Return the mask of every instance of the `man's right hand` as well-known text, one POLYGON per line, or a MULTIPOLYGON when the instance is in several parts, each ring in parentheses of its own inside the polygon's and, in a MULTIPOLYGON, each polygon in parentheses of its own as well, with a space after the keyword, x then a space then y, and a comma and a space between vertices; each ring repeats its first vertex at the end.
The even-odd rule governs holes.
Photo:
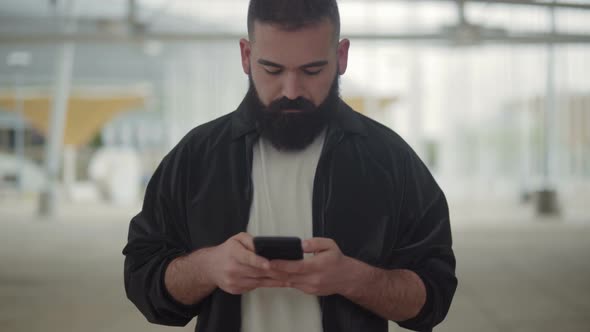
POLYGON ((236 295, 245 293, 254 289, 262 287, 286 287, 285 282, 280 280, 286 280, 283 272, 271 271, 269 261, 255 254, 252 236, 246 233, 239 233, 218 246, 200 249, 187 256, 178 257, 169 264, 165 274, 165 284, 168 291, 176 300, 186 305, 198 303, 218 287, 228 293, 236 295))
POLYGON ((279 280, 286 279, 279 272, 270 270, 270 265, 268 260, 255 254, 255 251, 252 236, 246 233, 239 233, 220 245, 211 249, 208 256, 209 264, 209 275, 213 283, 218 287, 228 293, 236 295, 245 293, 260 287, 286 287, 285 283, 279 280))

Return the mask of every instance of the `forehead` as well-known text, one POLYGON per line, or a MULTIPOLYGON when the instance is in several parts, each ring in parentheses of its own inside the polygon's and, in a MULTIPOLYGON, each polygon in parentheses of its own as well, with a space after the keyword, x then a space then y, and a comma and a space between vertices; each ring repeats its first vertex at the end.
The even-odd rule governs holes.
POLYGON ((297 65, 311 61, 322 60, 327 60, 330 55, 335 52, 334 33, 333 26, 327 19, 322 22, 295 30, 286 30, 276 25, 257 22, 254 25, 254 41, 252 45, 252 52, 256 60, 260 58, 282 64, 287 65, 297 65))

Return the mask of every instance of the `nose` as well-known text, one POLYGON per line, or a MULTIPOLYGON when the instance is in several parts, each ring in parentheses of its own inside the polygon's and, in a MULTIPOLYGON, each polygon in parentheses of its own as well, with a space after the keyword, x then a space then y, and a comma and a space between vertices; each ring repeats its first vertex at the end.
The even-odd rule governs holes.
POLYGON ((292 100, 294 100, 302 96, 302 84, 301 79, 297 73, 290 72, 285 75, 283 83, 283 96, 284 96, 292 100))

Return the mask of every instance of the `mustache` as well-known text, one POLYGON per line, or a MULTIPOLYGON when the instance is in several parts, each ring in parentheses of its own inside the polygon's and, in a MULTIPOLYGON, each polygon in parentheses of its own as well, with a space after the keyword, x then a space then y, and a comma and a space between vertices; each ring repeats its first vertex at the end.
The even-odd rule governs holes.
POLYGON ((310 112, 315 110, 316 106, 309 100, 303 97, 299 97, 293 100, 286 97, 283 97, 270 103, 267 108, 271 113, 278 112, 285 110, 298 110, 306 112, 310 112))

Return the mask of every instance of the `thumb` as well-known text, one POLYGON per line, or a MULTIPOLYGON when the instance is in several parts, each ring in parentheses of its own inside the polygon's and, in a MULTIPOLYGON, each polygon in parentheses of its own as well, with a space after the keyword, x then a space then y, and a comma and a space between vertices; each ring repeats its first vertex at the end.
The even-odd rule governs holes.
POLYGON ((312 239, 307 239, 302 242, 302 248, 305 253, 315 253, 329 250, 337 247, 336 243, 332 239, 326 238, 310 238, 312 239))
POLYGON ((238 241, 241 245, 247 249, 252 252, 255 252, 255 250, 253 242, 253 238, 250 234, 246 233, 242 232, 244 233, 240 233, 233 237, 236 241, 238 241))

